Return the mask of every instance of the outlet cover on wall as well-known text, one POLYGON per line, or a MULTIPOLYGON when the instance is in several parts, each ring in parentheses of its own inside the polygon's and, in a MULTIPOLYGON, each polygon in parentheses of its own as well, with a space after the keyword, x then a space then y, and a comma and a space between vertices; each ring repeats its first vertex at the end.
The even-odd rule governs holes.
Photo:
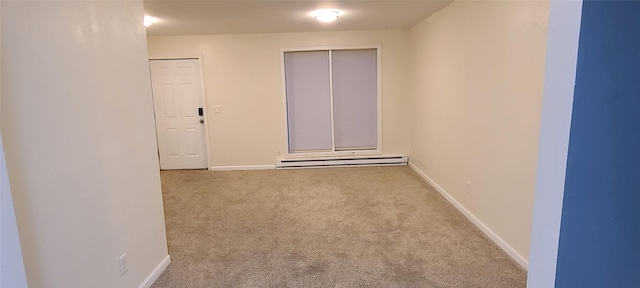
POLYGON ((471 194, 471 183, 470 181, 466 181, 466 194, 469 195, 471 194))
POLYGON ((120 275, 123 276, 127 273, 128 269, 128 261, 126 253, 125 253, 120 256, 119 261, 120 275))

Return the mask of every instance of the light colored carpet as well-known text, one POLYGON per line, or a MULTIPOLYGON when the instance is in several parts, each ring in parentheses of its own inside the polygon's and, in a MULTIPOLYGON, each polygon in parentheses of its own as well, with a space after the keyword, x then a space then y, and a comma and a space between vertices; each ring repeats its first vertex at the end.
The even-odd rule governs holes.
POLYGON ((171 264, 152 287, 156 288, 167 287, 525 287, 527 273, 485 236, 441 196, 407 166, 217 172, 207 171, 165 171, 161 172, 169 249, 171 264))

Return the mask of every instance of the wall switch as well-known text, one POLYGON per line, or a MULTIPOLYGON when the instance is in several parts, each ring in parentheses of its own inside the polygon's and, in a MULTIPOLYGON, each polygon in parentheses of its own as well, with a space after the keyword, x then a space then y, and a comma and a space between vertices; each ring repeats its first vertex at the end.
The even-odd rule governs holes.
POLYGON ((213 113, 221 113, 221 105, 214 105, 213 108, 213 113))
POLYGON ((120 275, 122 276, 127 273, 128 269, 128 261, 126 253, 124 253, 121 257, 120 255, 119 261, 120 275))
POLYGON ((466 181, 466 194, 469 195, 471 194, 471 183, 470 181, 466 181))

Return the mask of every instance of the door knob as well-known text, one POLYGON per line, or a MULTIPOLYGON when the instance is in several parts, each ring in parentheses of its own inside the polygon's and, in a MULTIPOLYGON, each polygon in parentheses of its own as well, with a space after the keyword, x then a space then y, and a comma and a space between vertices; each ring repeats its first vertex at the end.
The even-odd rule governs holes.
POLYGON ((204 119, 200 119, 199 121, 201 124, 204 123, 204 119))

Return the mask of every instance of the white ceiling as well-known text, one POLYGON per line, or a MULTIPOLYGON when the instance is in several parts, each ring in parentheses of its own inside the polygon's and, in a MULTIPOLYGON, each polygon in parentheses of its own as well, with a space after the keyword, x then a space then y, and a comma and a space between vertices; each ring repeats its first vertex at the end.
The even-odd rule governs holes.
POLYGON ((364 30, 393 29, 408 29, 442 8, 453 1, 450 0, 423 0, 403 1, 393 0, 379 1, 371 0, 347 1, 341 0, 330 2, 309 0, 269 1, 265 0, 255 1, 236 0, 232 1, 206 0, 194 1, 174 0, 170 1, 162 0, 144 0, 145 14, 158 18, 158 22, 147 28, 147 36, 174 35, 225 34, 297 32, 364 30), (311 16, 312 10, 329 8, 340 10, 342 14, 337 21, 330 23, 320 23, 311 16))

